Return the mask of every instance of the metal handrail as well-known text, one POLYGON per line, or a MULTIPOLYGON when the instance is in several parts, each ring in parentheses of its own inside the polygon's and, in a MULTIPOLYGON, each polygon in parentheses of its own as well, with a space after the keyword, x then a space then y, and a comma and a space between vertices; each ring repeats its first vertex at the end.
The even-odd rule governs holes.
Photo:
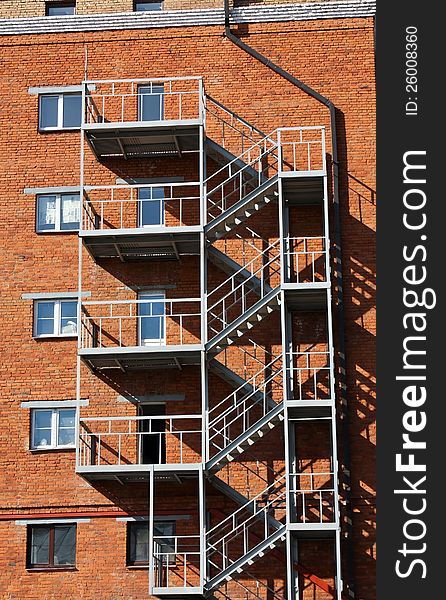
MULTIPOLYGON (((327 397, 321 398, 318 393, 318 374, 325 372, 328 377, 327 386, 330 389, 332 370, 332 356, 330 352, 312 351, 303 352, 297 351, 287 353, 288 359, 288 369, 290 372, 289 377, 292 378, 294 373, 298 373, 298 396, 293 400, 302 400, 309 396, 304 393, 303 387, 311 381, 311 390, 315 401, 328 399, 327 397), (317 357, 322 358, 326 358, 325 364, 312 366, 311 359, 317 357), (302 366, 294 366, 293 360, 303 358, 305 364, 302 366), (310 376, 304 379, 303 373, 310 373, 310 376)), ((296 382, 293 377, 294 385, 296 382)))
POLYGON ((300 506, 296 508, 297 514, 300 518, 299 522, 304 524, 309 523, 311 524, 316 522, 323 523, 333 523, 336 521, 335 506, 335 499, 334 472, 292 472, 289 474, 290 480, 290 493, 296 497, 295 502, 299 496, 301 502, 300 506), (326 477, 332 482, 330 487, 317 487, 313 481, 318 477, 326 477), (309 485, 303 486, 297 483, 297 478, 305 478, 309 479, 309 485), (324 518, 324 508, 331 510, 333 519, 324 518), (316 511, 317 521, 310 518, 308 514, 311 510, 313 517, 316 511), (307 505, 315 500, 318 504, 316 510, 313 504, 310 506, 307 505))

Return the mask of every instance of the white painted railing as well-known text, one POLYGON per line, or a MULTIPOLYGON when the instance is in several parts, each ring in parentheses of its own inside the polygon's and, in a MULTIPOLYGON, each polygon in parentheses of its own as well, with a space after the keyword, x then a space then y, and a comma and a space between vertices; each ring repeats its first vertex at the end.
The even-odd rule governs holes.
POLYGON ((329 252, 325 237, 322 236, 318 237, 288 237, 284 240, 286 263, 287 281, 291 283, 314 283, 327 282, 327 277, 329 261, 329 252))
POLYGON ((219 572, 223 571, 234 562, 248 553, 261 543, 269 538, 277 529, 275 521, 280 521, 285 517, 286 509, 286 476, 282 476, 257 495, 209 530, 206 537, 207 554, 210 565, 219 572))
POLYGON ((200 415, 164 415, 162 416, 95 417, 80 419, 79 428, 78 467, 117 466, 121 467, 148 464, 187 464, 202 462, 202 421, 200 415))
POLYGON ((153 587, 158 589, 183 588, 199 587, 201 578, 200 575, 200 562, 201 558, 200 540, 200 536, 194 535, 186 536, 153 536, 153 557, 154 565, 153 582, 153 587))
POLYGON ((200 343, 201 309, 201 299, 197 298, 177 299, 164 299, 158 298, 151 300, 86 301, 81 304, 81 349, 89 348, 162 347, 171 345, 180 346, 200 343), (157 333, 146 338, 144 330, 150 319, 157 333))
POLYGON ((95 124, 122 123, 141 123, 149 121, 174 121, 203 119, 205 103, 204 94, 201 77, 179 77, 173 78, 139 79, 105 80, 93 80, 84 82, 85 90, 85 106, 84 123, 88 125, 95 124), (150 119, 145 117, 143 105, 146 98, 153 100, 154 118, 150 119))
POLYGON ((309 352, 296 352, 288 353, 289 375, 292 387, 292 399, 297 401, 302 400, 312 400, 316 401, 327 400, 333 400, 332 395, 332 369, 331 354, 328 352, 307 351, 309 352))
POLYGON ((335 506, 335 497, 334 472, 292 472, 290 475, 290 492, 294 497, 293 499, 297 522, 304 524, 325 523, 334 523, 336 519, 335 506))
POLYGON ((277 129, 277 140, 281 150, 280 172, 302 172, 306 173, 317 172, 326 172, 325 139, 325 128, 319 126, 309 127, 286 127, 277 129))
POLYGON ((245 313, 248 308, 280 284, 280 270, 281 266, 280 255, 280 240, 276 240, 263 251, 261 256, 256 257, 237 271, 211 291, 208 295, 208 325, 211 333, 218 333, 234 321, 241 315, 245 313))
POLYGON ((237 389, 226 397, 209 411, 209 445, 212 452, 221 451, 271 411, 272 405, 281 401, 283 390, 283 380, 282 355, 280 354, 269 364, 261 369, 257 374, 250 378, 237 389))
POLYGON ((179 183, 137 184, 130 185, 126 184, 106 186, 86 186, 83 205, 82 231, 146 228, 150 233, 151 225, 144 224, 144 208, 153 208, 153 212, 159 217, 159 222, 154 222, 152 227, 183 227, 200 225, 200 184, 195 182, 183 182, 179 183))

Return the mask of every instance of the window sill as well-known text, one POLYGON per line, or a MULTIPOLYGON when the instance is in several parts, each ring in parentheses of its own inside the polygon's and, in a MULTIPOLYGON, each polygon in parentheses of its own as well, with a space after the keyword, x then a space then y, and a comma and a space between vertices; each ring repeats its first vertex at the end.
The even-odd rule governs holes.
POLYGON ((78 569, 74 566, 50 566, 46 567, 26 567, 27 572, 50 572, 71 571, 78 571, 78 569))
POLYGON ((78 227, 77 229, 63 230, 36 230, 36 233, 40 235, 43 234, 74 234, 78 235, 79 231, 80 231, 78 227))
POLYGON ((60 447, 50 447, 32 448, 28 448, 31 453, 54 452, 58 452, 75 451, 77 447, 73 446, 68 446, 64 447, 62 446, 60 447))
POLYGON ((47 128, 43 129, 39 128, 38 132, 42 134, 49 133, 71 132, 79 132, 81 129, 80 125, 79 127, 75 127, 57 128, 47 128))
POLYGON ((148 564, 146 565, 126 565, 126 568, 129 570, 145 570, 149 569, 149 565, 148 564))
POLYGON ((37 341, 40 340, 44 340, 65 339, 72 339, 74 340, 78 338, 78 334, 77 333, 75 334, 69 334, 51 335, 33 336, 33 339, 37 341))

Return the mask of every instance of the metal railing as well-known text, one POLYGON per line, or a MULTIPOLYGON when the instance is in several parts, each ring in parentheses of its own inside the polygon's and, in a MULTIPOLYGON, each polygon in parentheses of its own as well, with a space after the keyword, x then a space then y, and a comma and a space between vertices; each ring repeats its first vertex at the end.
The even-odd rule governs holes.
POLYGON ((208 325, 211 333, 218 333, 234 321, 241 315, 245 313, 248 308, 280 284, 280 270, 281 266, 280 255, 280 240, 275 240, 257 257, 245 265, 211 291, 208 295, 208 325), (218 294, 223 294, 219 299, 218 294))
POLYGON ((104 80, 93 80, 84 82, 85 96, 85 106, 84 123, 88 125, 92 124, 117 123, 141 123, 151 121, 163 121, 202 120, 204 116, 205 100, 201 77, 175 77, 173 78, 138 79, 104 80), (146 118, 144 114, 144 99, 151 97, 153 101, 153 119, 146 118))
POLYGON ((304 524, 325 523, 333 523, 336 521, 334 476, 334 472, 292 472, 290 475, 290 492, 293 498, 297 522, 304 524))
POLYGON ((287 280, 291 283, 310 283, 327 282, 327 278, 329 261, 329 251, 326 238, 322 236, 318 237, 287 237, 284 241, 285 251, 287 280))
POLYGON ((202 423, 201 416, 195 415, 156 416, 100 417, 82 418, 79 423, 78 467, 86 467, 117 466, 121 467, 148 464, 187 464, 202 462, 202 423))
POLYGON ((209 447, 217 451, 221 451, 271 411, 272 405, 280 402, 282 398, 283 382, 282 354, 280 354, 269 364, 221 401, 209 411, 209 423, 208 427, 209 447))
POLYGON ((201 299, 197 298, 177 299, 158 299, 150 300, 85 301, 81 304, 81 349, 99 348, 148 347, 163 347, 171 345, 179 346, 200 343, 201 311, 201 299), (157 332, 150 331, 146 335, 145 328, 150 323, 157 332))
POLYGON ((265 134, 247 121, 208 95, 206 95, 206 125, 207 135, 221 146, 237 157, 253 145, 265 138, 265 134))
POLYGON ((153 536, 153 560, 154 564, 153 581, 153 587, 166 589, 173 588, 182 588, 199 587, 201 579, 200 574, 200 560, 201 555, 200 540, 200 536, 196 535, 181 536, 153 536))
POLYGON ((292 400, 312 400, 316 401, 327 400, 333 400, 332 395, 332 365, 330 352, 322 352, 311 351, 307 352, 292 352, 287 354, 289 367, 289 371, 288 375, 292 386, 291 393, 292 400))
POLYGON ((267 540, 277 529, 277 523, 286 517, 286 475, 278 479, 254 497, 208 531, 206 537, 207 554, 210 565, 219 572, 223 571, 240 558, 247 554, 262 542, 267 540))
POLYGON ((200 184, 195 182, 187 183, 136 184, 128 184, 105 186, 86 186, 83 204, 83 214, 81 230, 85 231, 123 229, 146 227, 150 231, 151 224, 144 224, 144 209, 151 209, 158 219, 153 225, 160 227, 183 227, 200 225, 200 184))
POLYGON ((250 345, 246 347, 236 345, 232 345, 223 349, 215 360, 221 363, 246 381, 256 373, 260 366, 263 370, 274 358, 273 353, 253 340, 248 338, 245 343, 250 345))
POLYGON ((277 129, 277 139, 281 151, 280 172, 326 172, 325 139, 325 128, 319 126, 309 127, 286 127, 277 129))
POLYGON ((235 159, 215 172, 206 181, 207 191, 207 204, 208 222, 217 217, 224 212, 231 206, 242 199, 266 181, 278 173, 279 165, 278 145, 271 136, 266 136, 264 139, 247 149, 235 159))

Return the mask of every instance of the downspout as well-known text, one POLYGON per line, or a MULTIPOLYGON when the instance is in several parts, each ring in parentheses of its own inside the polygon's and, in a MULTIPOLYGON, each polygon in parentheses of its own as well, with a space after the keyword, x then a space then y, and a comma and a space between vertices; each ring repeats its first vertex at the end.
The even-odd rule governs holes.
POLYGON ((314 90, 309 86, 283 69, 233 34, 230 28, 230 13, 229 0, 224 0, 224 7, 225 19, 224 34, 231 42, 295 86, 328 108, 330 115, 331 143, 332 149, 333 177, 333 203, 335 251, 334 255, 335 275, 337 286, 337 304, 339 380, 339 391, 341 402, 341 413, 343 448, 344 493, 346 514, 347 565, 347 585, 350 598, 354 598, 354 565, 352 531, 352 516, 350 474, 349 428, 346 375, 345 336, 344 328, 345 324, 343 302, 342 262, 341 247, 340 201, 339 182, 339 164, 336 119, 336 109, 331 100, 314 90))

